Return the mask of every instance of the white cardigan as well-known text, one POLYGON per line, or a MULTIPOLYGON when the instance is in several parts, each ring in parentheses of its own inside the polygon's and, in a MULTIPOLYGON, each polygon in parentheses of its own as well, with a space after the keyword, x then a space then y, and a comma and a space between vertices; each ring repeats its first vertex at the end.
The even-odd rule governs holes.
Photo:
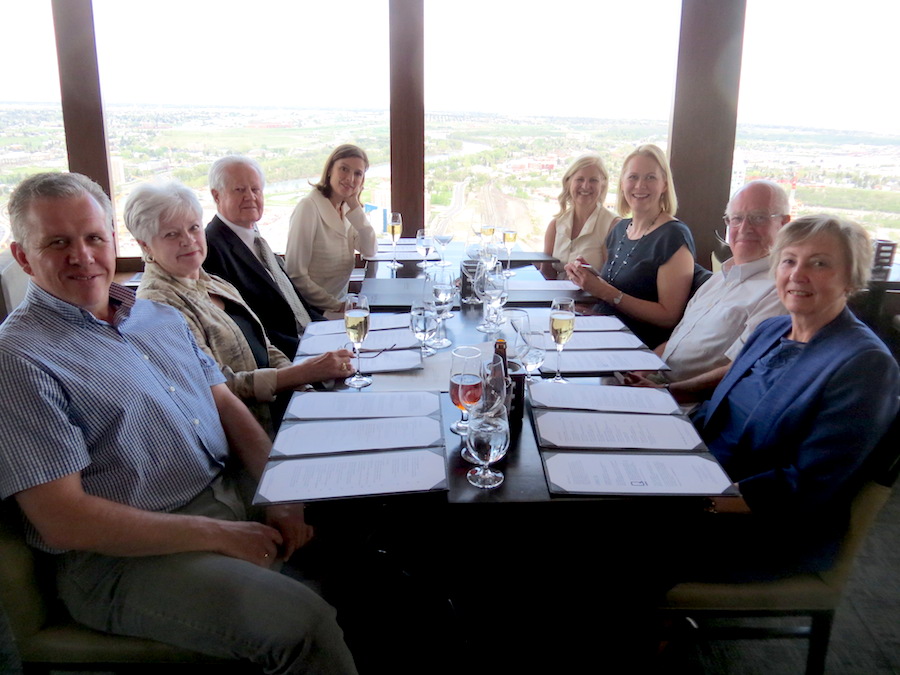
POLYGON ((291 216, 285 258, 286 271, 294 284, 309 303, 322 310, 336 310, 341 306, 355 261, 355 251, 367 256, 373 256, 377 250, 377 239, 375 231, 367 219, 362 207, 352 209, 345 203, 341 206, 343 217, 339 214, 330 201, 315 188, 297 204, 291 216))

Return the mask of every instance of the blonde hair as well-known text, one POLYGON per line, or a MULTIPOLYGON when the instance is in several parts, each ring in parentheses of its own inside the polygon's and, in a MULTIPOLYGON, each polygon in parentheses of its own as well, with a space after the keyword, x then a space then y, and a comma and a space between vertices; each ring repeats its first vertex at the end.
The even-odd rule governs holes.
POLYGON ((320 180, 313 186, 317 189, 327 198, 331 197, 332 189, 330 183, 331 173, 335 163, 339 160, 350 157, 354 157, 362 159, 365 165, 367 171, 369 167, 369 161, 367 155, 364 150, 355 145, 349 144, 342 144, 333 150, 326 162, 320 180))
POLYGON ((619 180, 619 186, 617 198, 617 209, 620 215, 625 216, 631 214, 631 209, 625 198, 625 192, 622 186, 628 164, 634 157, 641 156, 649 158, 656 162, 659 166, 666 184, 666 189, 660 197, 660 206, 663 211, 673 216, 676 214, 678 204, 670 167, 666 155, 658 146, 651 144, 645 144, 638 147, 628 155, 622 165, 622 169, 619 180))
POLYGON ((593 166, 599 170, 603 179, 603 183, 598 198, 598 203, 603 205, 607 195, 609 184, 609 173, 600 155, 596 153, 587 153, 577 158, 568 168, 564 174, 562 180, 562 190, 558 197, 558 201, 560 206, 560 211, 553 217, 557 218, 562 215, 571 208, 571 196, 569 193, 569 184, 573 176, 583 169, 593 166))

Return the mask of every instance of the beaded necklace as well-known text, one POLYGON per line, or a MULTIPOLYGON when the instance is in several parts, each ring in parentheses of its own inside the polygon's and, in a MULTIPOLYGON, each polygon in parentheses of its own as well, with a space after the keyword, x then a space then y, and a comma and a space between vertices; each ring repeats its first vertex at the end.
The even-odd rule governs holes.
POLYGON ((652 230, 653 226, 663 211, 661 209, 657 216, 653 219, 645 232, 636 240, 634 240, 630 249, 623 257, 621 253, 624 242, 628 239, 627 232, 634 224, 634 220, 626 227, 626 231, 618 243, 607 268, 607 277, 606 281, 611 284, 627 264, 629 259, 642 239, 652 230))

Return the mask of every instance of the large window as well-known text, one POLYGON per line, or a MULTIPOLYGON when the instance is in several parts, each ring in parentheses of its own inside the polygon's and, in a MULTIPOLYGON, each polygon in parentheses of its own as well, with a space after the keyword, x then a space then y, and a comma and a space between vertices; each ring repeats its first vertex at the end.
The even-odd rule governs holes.
POLYGON ((587 151, 600 152, 612 173, 609 202, 614 203, 615 185, 623 158, 640 142, 653 142, 665 147, 674 92, 681 3, 670 0, 648 0, 639 9, 627 3, 565 2, 512 4, 465 0, 450 3, 425 0, 426 222, 464 237, 469 228, 482 222, 515 227, 525 246, 542 249, 544 229, 557 210, 562 174, 573 159, 587 151))
MULTIPOLYGON (((197 190, 209 218, 216 212, 205 181, 210 163, 230 152, 250 155, 259 161, 267 173, 266 208, 260 227, 276 250, 284 250, 290 213, 298 200, 309 190, 308 178, 318 179, 325 159, 334 146, 348 141, 366 149, 372 162, 363 199, 376 207, 390 208, 389 142, 388 1, 352 0, 338 4, 300 3, 289 0, 258 0, 250 4, 231 0, 155 0, 141 11, 132 2, 93 0, 96 35, 114 192, 119 213, 132 186, 145 180, 177 178, 197 190)), ((122 225, 120 256, 139 253, 122 225)))
POLYGON ((748 0, 745 34, 735 164, 735 187, 747 180, 763 177, 781 182, 792 196, 795 215, 823 212, 839 214, 858 220, 877 237, 900 241, 900 117, 897 113, 895 31, 900 19, 900 5, 874 0, 858 0, 853 3, 823 3, 812 0, 748 0))
POLYGON ((6 205, 11 191, 24 177, 42 171, 67 169, 67 156, 60 101, 60 90, 51 10, 49 2, 35 3, 19 3, 16 8, 14 20, 9 21, 0 44, 0 63, 4 64, 0 97, 0 252, 8 248, 10 236, 6 205))

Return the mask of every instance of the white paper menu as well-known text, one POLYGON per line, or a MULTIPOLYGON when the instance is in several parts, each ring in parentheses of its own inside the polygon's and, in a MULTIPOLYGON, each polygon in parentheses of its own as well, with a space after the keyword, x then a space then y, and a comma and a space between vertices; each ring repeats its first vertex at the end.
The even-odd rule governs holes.
MULTIPOLYGON (((668 366, 653 352, 646 350, 631 349, 627 350, 576 350, 568 351, 564 349, 562 355, 562 372, 571 374, 590 373, 609 373, 619 371, 648 370, 669 370, 668 366)), ((544 373, 555 373, 557 364, 557 354, 549 351, 540 370, 544 373)))
POLYGON ((321 499, 447 489, 447 474, 443 447, 430 449, 399 450, 376 453, 351 453, 339 455, 296 458, 268 462, 254 498, 254 504, 307 501, 321 499))
POLYGON ((711 455, 582 453, 544 452, 544 461, 551 492, 560 493, 627 495, 720 495, 724 493, 736 493, 731 480, 711 455))
POLYGON ((360 419, 299 422, 282 426, 274 442, 271 453, 272 458, 365 451, 405 448, 443 447, 443 436, 439 417, 403 417, 397 418, 360 419))
POLYGON ((569 383, 564 386, 548 381, 540 381, 532 384, 529 389, 532 406, 539 408, 560 408, 565 409, 656 414, 677 414, 681 409, 669 392, 663 389, 569 383))
POLYGON ((440 412, 440 401, 438 392, 426 391, 404 392, 374 392, 368 391, 361 395, 350 393, 315 392, 298 393, 293 396, 285 414, 285 419, 300 419, 313 420, 359 418, 426 416, 440 412))
POLYGON ((702 441, 692 424, 686 419, 674 416, 544 410, 536 410, 534 415, 538 444, 546 448, 598 449, 635 449, 692 451, 704 448, 702 441))

